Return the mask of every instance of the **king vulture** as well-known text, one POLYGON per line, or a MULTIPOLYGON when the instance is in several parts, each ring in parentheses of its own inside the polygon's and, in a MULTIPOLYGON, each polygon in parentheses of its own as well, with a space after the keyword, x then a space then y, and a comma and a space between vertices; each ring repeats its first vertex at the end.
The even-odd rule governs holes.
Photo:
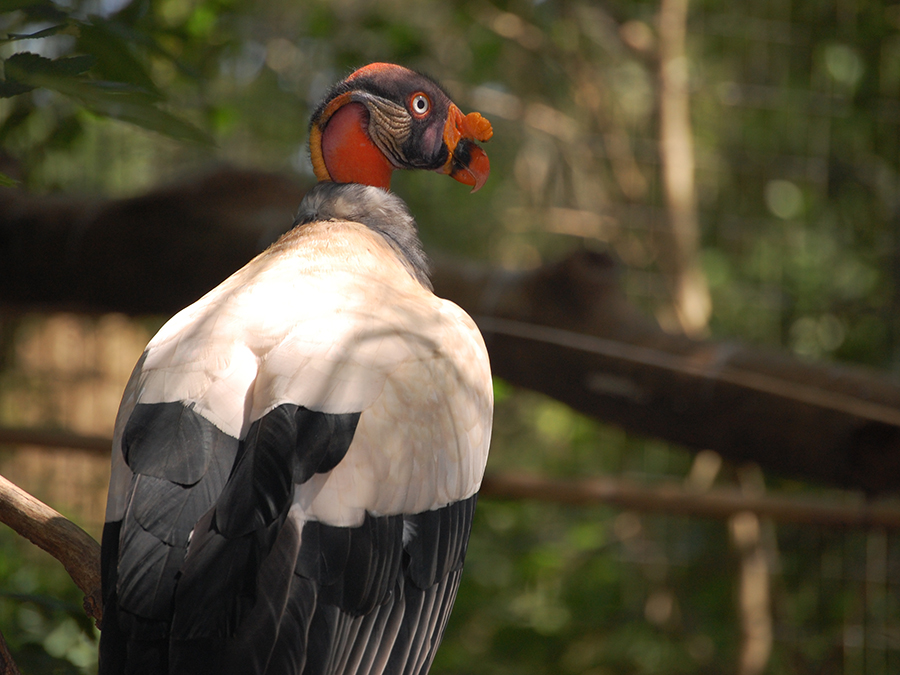
POLYGON ((477 113, 463 114, 434 81, 397 65, 372 63, 333 87, 312 117, 309 148, 318 183, 302 201, 295 228, 213 290, 169 320, 146 347, 126 387, 115 425, 111 479, 102 547, 104 614, 100 651, 100 674, 369 675, 427 674, 456 595, 492 430, 492 392, 487 352, 476 325, 458 306, 433 295, 415 223, 403 202, 388 190, 393 169, 431 169, 478 189, 489 175, 489 159, 476 143, 491 138, 491 124, 477 113))

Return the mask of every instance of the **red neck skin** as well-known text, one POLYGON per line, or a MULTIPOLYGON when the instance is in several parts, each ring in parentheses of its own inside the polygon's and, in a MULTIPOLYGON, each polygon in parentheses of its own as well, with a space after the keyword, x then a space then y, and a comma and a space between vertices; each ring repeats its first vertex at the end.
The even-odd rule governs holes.
POLYGON ((337 110, 331 117, 322 136, 322 152, 326 167, 333 181, 343 183, 359 183, 389 189, 391 177, 394 167, 372 141, 367 133, 368 113, 361 103, 348 103, 337 110))

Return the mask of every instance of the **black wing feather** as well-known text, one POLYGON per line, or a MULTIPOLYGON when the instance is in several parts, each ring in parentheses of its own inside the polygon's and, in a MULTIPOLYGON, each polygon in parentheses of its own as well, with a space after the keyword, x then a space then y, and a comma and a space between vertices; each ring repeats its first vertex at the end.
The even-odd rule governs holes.
POLYGON ((180 402, 166 403, 147 404, 139 403, 134 406, 123 433, 122 446, 126 462, 134 473, 152 476, 183 485, 193 485, 205 475, 211 458, 229 452, 229 447, 221 448, 222 444, 230 446, 235 440, 219 430, 210 422, 180 402))
POLYGON ((228 672, 239 673, 262 673, 266 671, 278 637, 282 622, 291 594, 294 567, 300 544, 300 532, 293 521, 287 520, 281 528, 272 550, 261 564, 255 586, 257 590, 252 609, 242 622, 240 628, 228 644, 226 659, 228 672))
POLYGON ((409 557, 409 577, 421 589, 429 588, 452 572, 461 568, 465 558, 470 530, 475 508, 477 496, 470 498, 444 508, 405 517, 415 533, 406 546, 409 557))
POLYGON ((215 524, 218 531, 229 537, 237 537, 268 525, 281 515, 292 500, 294 484, 304 483, 316 473, 331 470, 344 456, 351 442, 359 417, 359 413, 333 415, 314 411, 292 404, 282 404, 252 424, 244 442, 234 472, 217 503, 215 524))
POLYGON ((302 673, 306 662, 306 649, 299 648, 307 644, 309 629, 316 607, 316 595, 314 582, 295 574, 291 577, 291 592, 277 631, 277 639, 269 662, 268 674, 293 674, 302 673))
POLYGON ((367 675, 371 673, 423 675, 431 664, 457 590, 476 497, 422 514, 366 517, 358 527, 336 527, 312 521, 301 525, 288 516, 295 488, 316 473, 330 470, 342 460, 353 438, 360 414, 331 415, 288 404, 278 406, 253 424, 243 442, 226 435, 188 407, 177 404, 138 404, 128 423, 123 446, 129 467, 135 472, 131 500, 122 524, 108 523, 108 560, 113 591, 107 597, 117 606, 107 614, 116 624, 104 638, 102 673, 126 672, 121 664, 142 653, 147 672, 291 675, 367 675), (195 444, 204 448, 189 460, 168 455, 194 455, 195 444), (167 432, 152 429, 157 425, 171 425, 167 432))
POLYGON ((475 504, 474 497, 435 510, 409 516, 366 517, 362 525, 354 528, 342 528, 311 522, 304 526, 296 571, 300 578, 315 581, 316 610, 309 628, 304 675, 364 675, 372 672, 396 675, 425 673, 432 662, 457 591, 475 504), (410 539, 403 544, 404 521, 410 539))
POLYGON ((158 621, 165 621, 171 614, 175 582, 184 557, 185 546, 171 546, 161 541, 132 520, 126 520, 120 536, 121 550, 118 563, 119 571, 117 586, 118 603, 122 610, 137 617, 150 620, 139 636, 145 639, 165 636, 166 628, 158 625, 158 621))

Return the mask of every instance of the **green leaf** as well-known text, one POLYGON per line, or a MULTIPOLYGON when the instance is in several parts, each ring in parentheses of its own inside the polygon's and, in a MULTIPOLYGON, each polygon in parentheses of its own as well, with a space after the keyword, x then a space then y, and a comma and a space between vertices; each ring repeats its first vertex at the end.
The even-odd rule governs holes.
POLYGON ((28 52, 21 52, 7 59, 5 66, 7 78, 6 82, 0 82, 0 96, 22 93, 36 87, 46 88, 67 96, 98 115, 123 120, 177 139, 208 145, 213 145, 212 138, 205 132, 193 125, 157 107, 160 95, 154 91, 146 91, 130 83, 97 81, 75 77, 93 64, 93 56, 82 56, 53 60, 28 52))
POLYGON ((12 187, 18 184, 19 181, 8 176, 0 172, 0 187, 12 187))
POLYGON ((154 36, 142 30, 138 30, 124 22, 120 21, 118 17, 113 21, 106 22, 106 28, 117 35, 127 44, 133 47, 139 46, 169 61, 174 65, 184 74, 194 79, 201 79, 201 75, 194 67, 175 55, 168 49, 164 48, 154 36))
POLYGON ((53 61, 55 72, 60 75, 68 75, 73 76, 82 74, 93 67, 96 62, 95 56, 88 54, 57 59, 53 61))
POLYGON ((85 55, 61 58, 53 60, 30 52, 19 52, 8 58, 5 63, 6 82, 19 82, 25 84, 34 84, 30 81, 35 77, 43 76, 48 77, 74 77, 90 69, 96 60, 90 55, 85 55))
POLYGON ((153 94, 157 100, 162 100, 163 96, 157 88, 145 66, 134 54, 132 43, 122 38, 112 22, 95 19, 93 24, 81 27, 78 42, 79 51, 94 55, 97 61, 94 73, 98 78, 133 85, 153 94))
POLYGON ((12 81, 0 81, 0 98, 10 98, 31 91, 36 87, 12 81))
POLYGON ((179 140, 206 145, 215 145, 210 135, 192 124, 158 108, 154 97, 114 83, 101 83, 70 80, 52 88, 75 100, 89 110, 99 115, 125 121, 179 140))
POLYGON ((215 143, 209 134, 188 122, 162 110, 152 105, 109 105, 106 101, 96 105, 83 101, 86 107, 99 114, 131 123, 146 129, 157 132, 175 139, 212 147, 215 143))
POLYGON ((25 34, 9 33, 3 42, 9 42, 28 39, 36 39, 54 35, 67 28, 67 24, 59 24, 38 31, 30 34, 25 34))
POLYGON ((18 81, 23 78, 27 78, 31 72, 38 72, 47 67, 45 66, 53 61, 46 57, 40 56, 31 52, 21 52, 13 54, 4 63, 5 76, 7 81, 18 81))

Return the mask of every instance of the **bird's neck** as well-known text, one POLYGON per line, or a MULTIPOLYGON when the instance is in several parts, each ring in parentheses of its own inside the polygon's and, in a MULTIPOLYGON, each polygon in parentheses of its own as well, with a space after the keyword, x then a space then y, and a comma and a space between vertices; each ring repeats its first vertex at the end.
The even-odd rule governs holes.
POLYGON ((429 278, 430 266, 419 238, 416 224, 404 202, 396 195, 390 192, 358 184, 344 184, 323 180, 308 191, 301 202, 294 225, 299 226, 318 221, 339 220, 354 221, 364 225, 381 236, 397 252, 400 259, 414 277, 427 289, 434 290, 429 278))
POLYGON ((369 137, 367 130, 368 122, 368 112, 363 104, 357 103, 348 103, 336 111, 329 120, 321 139, 323 160, 332 181, 342 183, 358 183, 386 189, 390 188, 391 177, 394 167, 369 137))

